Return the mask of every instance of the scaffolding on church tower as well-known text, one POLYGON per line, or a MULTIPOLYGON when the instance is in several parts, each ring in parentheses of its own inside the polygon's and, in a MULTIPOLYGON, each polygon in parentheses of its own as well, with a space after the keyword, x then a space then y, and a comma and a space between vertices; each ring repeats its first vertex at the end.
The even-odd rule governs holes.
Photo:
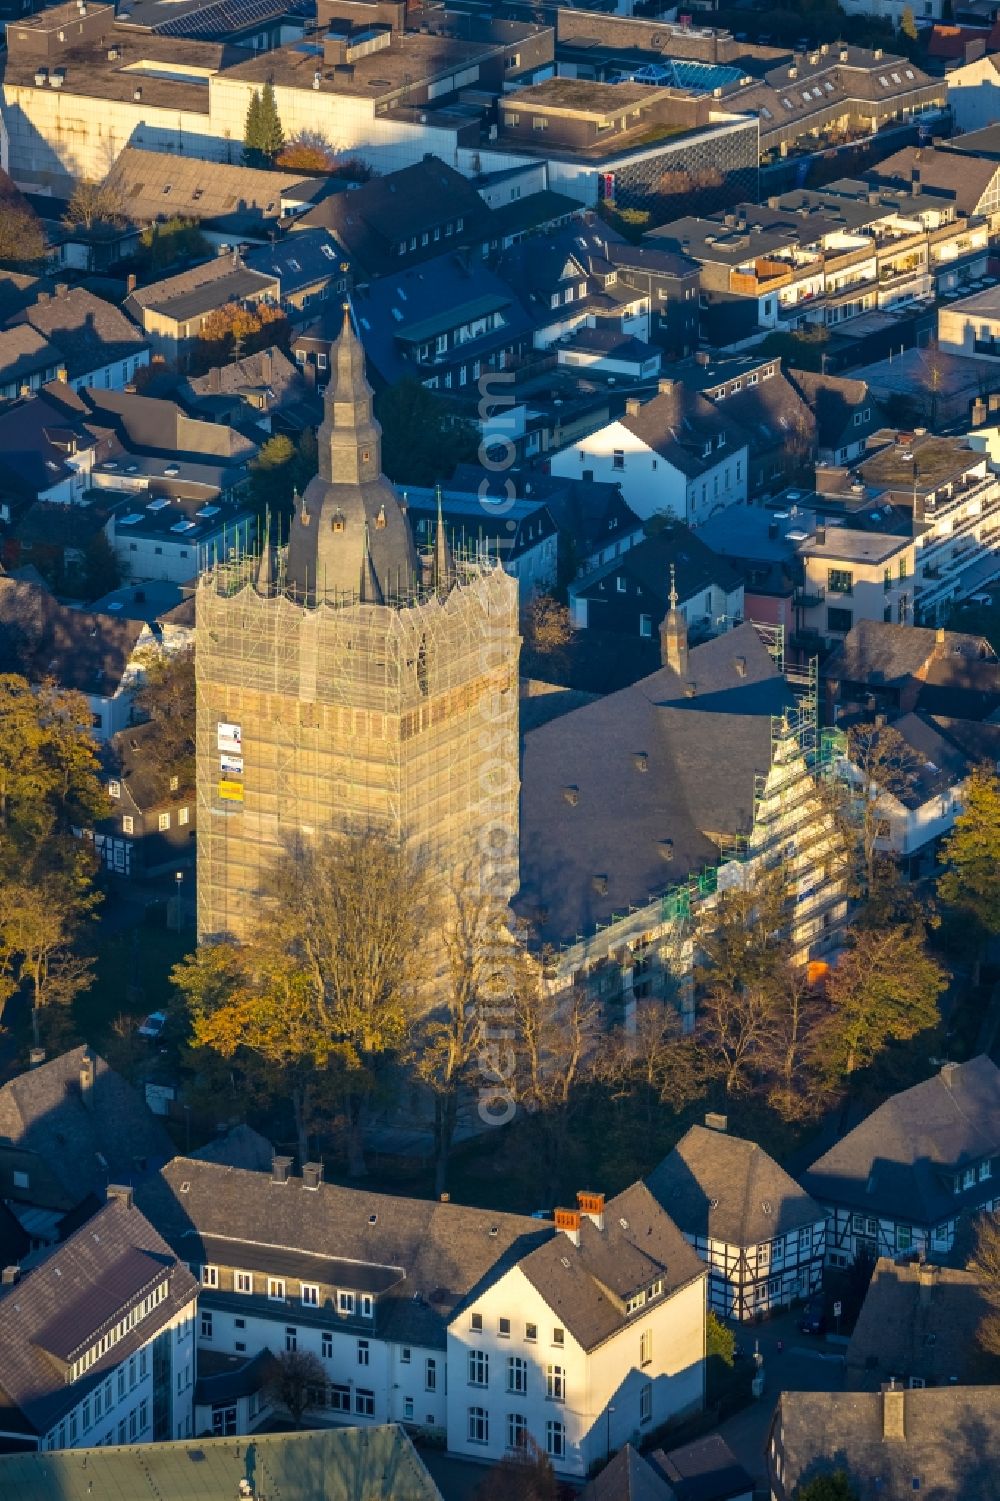
MULTIPOLYGON (((268 536, 263 556, 224 560, 201 576, 196 594, 197 751, 199 824, 198 936, 242 935, 251 927, 269 865, 291 845, 337 832, 380 830, 433 854, 440 869, 456 876, 478 850, 480 828, 500 827, 516 850, 518 808, 517 665, 519 644, 517 583, 494 560, 478 554, 452 557, 439 528, 439 553, 428 569, 421 566, 398 500, 379 469, 379 435, 359 344, 345 317, 320 434, 320 472, 298 500, 287 544, 275 550, 268 536)), ((503 894, 512 895, 516 867, 503 894)))

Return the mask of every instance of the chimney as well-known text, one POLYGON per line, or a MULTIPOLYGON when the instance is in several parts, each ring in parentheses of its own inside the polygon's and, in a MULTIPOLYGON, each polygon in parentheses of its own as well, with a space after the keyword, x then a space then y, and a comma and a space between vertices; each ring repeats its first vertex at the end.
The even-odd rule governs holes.
POLYGON ((56 376, 57 383, 68 384, 68 369, 64 366, 57 367, 56 376))
POLYGON ((919 195, 921 184, 921 167, 914 164, 911 168, 911 191, 913 196, 919 195))
POLYGON ((64 297, 68 294, 69 288, 68 284, 63 282, 55 284, 55 293, 57 297, 64 297))
POLYGON ((586 1215, 596 1226, 600 1230, 604 1230, 604 1217, 605 1197, 604 1193, 594 1193, 586 1191, 577 1192, 577 1199, 578 1209, 581 1215, 586 1215))
POLYGON ((657 383, 657 388, 658 394, 671 394, 675 387, 676 382, 672 379, 667 377, 661 377, 657 383))
POLYGON ((293 1159, 291 1157, 275 1155, 272 1160, 272 1183, 284 1185, 288 1182, 293 1159))
POLYGON ((554 1221, 556 1229, 565 1233, 575 1246, 579 1246, 580 1236, 581 1214, 579 1210, 572 1209, 561 1209, 557 1208, 554 1212, 554 1221))
POLYGON ((637 397, 627 397, 625 407, 626 415, 631 416, 635 416, 640 412, 642 404, 641 400, 637 397))
POLYGON ((945 628, 942 626, 937 626, 935 633, 935 643, 942 646, 945 642, 945 628))
POLYGON ((95 1065, 94 1060, 89 1054, 85 1054, 80 1066, 79 1076, 81 1095, 84 1104, 88 1109, 93 1107, 93 1089, 95 1074, 95 1065))
POLYGON ((887 1440, 894 1439, 905 1441, 905 1390, 893 1381, 883 1391, 883 1438, 887 1440))
POLYGON ((127 295, 131 295, 135 291, 137 280, 136 273, 129 273, 127 277, 127 284, 126 289, 127 295))
POLYGON ((46 1053, 44 1048, 32 1048, 29 1052, 29 1068, 36 1068, 42 1065, 45 1061, 46 1053))
POLYGON ((263 383, 269 385, 272 378, 272 357, 271 350, 269 349, 262 352, 261 357, 261 366, 263 383))
POLYGON ((938 1277, 939 1268, 925 1263, 920 1265, 918 1273, 919 1283, 919 1299, 921 1307, 927 1307, 930 1303, 932 1292, 938 1277))
POLYGON ((303 1187, 312 1191, 318 1191, 323 1181, 323 1167, 321 1162, 308 1162, 303 1164, 302 1173, 303 1187))
POLYGON ((2 1270, 2 1274, 0 1274, 0 1284, 4 1287, 12 1287, 18 1282, 20 1275, 20 1267, 17 1265, 7 1265, 2 1270))
POLYGON ((212 392, 219 392, 221 388, 221 368, 217 365, 213 365, 209 371, 209 387, 212 392))
POLYGON ((700 350, 695 353, 694 357, 695 363, 702 367, 707 367, 710 363, 710 357, 708 351, 700 350))
POLYGON ((706 1128, 723 1134, 727 1132, 728 1126, 728 1119, 727 1115, 715 1112, 707 1112, 704 1119, 704 1124, 706 1128))
POLYGON ((826 542, 826 528, 825 524, 816 525, 814 541, 818 545, 824 545, 826 542))
POLYGON ((50 293, 46 291, 38 291, 36 298, 36 303, 39 305, 47 304, 51 299, 50 293))
POLYGON ((107 1202, 120 1201, 127 1208, 131 1208, 133 1204, 133 1190, 131 1186, 127 1185, 109 1183, 106 1190, 107 1202))

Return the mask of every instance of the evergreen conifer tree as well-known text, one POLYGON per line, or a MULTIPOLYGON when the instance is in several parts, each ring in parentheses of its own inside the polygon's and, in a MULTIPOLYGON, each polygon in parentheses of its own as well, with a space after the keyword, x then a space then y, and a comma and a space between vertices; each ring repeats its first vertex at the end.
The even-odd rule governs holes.
POLYGON ((243 165, 248 166, 259 167, 265 164, 264 154, 261 148, 262 138, 262 106, 261 93, 255 89, 251 96, 246 116, 243 151, 243 165))
POLYGON ((265 84, 260 99, 260 148, 268 164, 272 164, 284 147, 284 135, 277 107, 272 83, 268 80, 265 84))

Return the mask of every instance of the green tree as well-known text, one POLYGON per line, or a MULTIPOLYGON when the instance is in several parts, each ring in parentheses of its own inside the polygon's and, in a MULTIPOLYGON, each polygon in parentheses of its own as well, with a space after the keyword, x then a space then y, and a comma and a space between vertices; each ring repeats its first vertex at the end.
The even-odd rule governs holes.
POLYGON ((145 229, 140 237, 141 255, 150 272, 158 274, 180 261, 194 261, 206 259, 211 253, 211 247, 195 221, 176 215, 164 221, 152 224, 145 229))
POLYGON ((365 1108, 383 1091, 426 998, 432 937, 439 932, 437 906, 429 868, 403 845, 377 830, 367 829, 290 852, 278 860, 264 882, 265 912, 245 945, 228 942, 204 946, 175 969, 173 978, 185 999, 192 1022, 195 1043, 227 1058, 245 1061, 276 1095, 292 1100, 301 1153, 308 1157, 310 1122, 325 1092, 336 1096, 346 1125, 349 1169, 356 1176, 365 1173, 363 1132, 365 1108))
POLYGON ((945 868, 937 883, 938 897, 970 921, 977 946, 976 976, 985 945, 1000 932, 1000 779, 990 768, 984 767, 974 771, 966 783, 963 812, 956 818, 954 827, 942 846, 940 858, 945 868))
POLYGON ((831 1474, 817 1476, 796 1489, 793 1501, 859 1501, 858 1494, 844 1471, 840 1470, 831 1474))
POLYGON ((375 410, 383 429, 382 466, 388 478, 398 484, 429 485, 448 477, 459 463, 474 459, 478 446, 478 436, 473 424, 453 411, 443 399, 411 377, 384 388, 376 397, 375 410))
POLYGON ((267 165, 272 166, 284 147, 284 134, 279 116, 272 82, 268 80, 265 84, 260 97, 260 149, 267 165))
POLYGON ((922 923, 905 928, 855 930, 851 946, 842 956, 828 979, 827 992, 831 1010, 825 1028, 822 1052, 827 1073, 840 1078, 872 1064, 889 1041, 905 1041, 940 1023, 939 998, 948 983, 945 971, 928 952, 922 923))
POLYGON ((912 41, 917 41, 919 34, 915 19, 913 10, 908 4, 903 10, 900 23, 900 32, 912 41))
POLYGON ((0 169, 0 264, 16 269, 33 266, 45 259, 46 239, 40 221, 10 177, 0 169))
POLYGON ((90 965, 76 951, 81 925, 97 904, 92 882, 95 864, 91 845, 73 832, 90 828, 110 810, 90 729, 91 716, 86 697, 45 685, 36 690, 18 675, 0 676, 0 1005, 19 989, 30 1001, 35 1042, 39 1041, 43 1012, 60 1010, 64 1017, 74 996, 90 983, 90 965))
POLYGON ((245 122, 242 160, 243 166, 262 167, 266 165, 266 159, 262 147, 263 132, 262 127, 262 105, 260 91, 255 89, 252 93, 249 102, 245 122))
POLYGON ((294 462, 296 455, 295 445, 286 434, 278 433, 267 439, 250 465, 251 473, 250 497, 254 510, 262 517, 268 510, 272 515, 290 517, 292 509, 292 493, 295 482, 294 462))

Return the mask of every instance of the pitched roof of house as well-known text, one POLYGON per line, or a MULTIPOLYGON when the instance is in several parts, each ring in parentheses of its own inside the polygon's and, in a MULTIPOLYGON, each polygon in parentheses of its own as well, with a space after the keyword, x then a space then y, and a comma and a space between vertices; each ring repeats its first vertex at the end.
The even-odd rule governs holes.
POLYGON ((158 1120, 152 1115, 135 1089, 100 1057, 82 1045, 21 1074, 0 1087, 0 1137, 17 1148, 36 1153, 63 1189, 65 1207, 72 1207, 90 1192, 102 1193, 109 1181, 128 1183, 167 1160, 173 1154, 173 1144, 158 1120), (92 1061, 93 1081, 87 1093, 81 1088, 81 1073, 88 1059, 92 1061))
POLYGON ((463 219, 462 230, 456 231, 455 242, 468 244, 487 237, 478 231, 490 221, 489 209, 470 180, 438 158, 430 155, 409 166, 373 179, 354 190, 328 197, 298 221, 302 229, 319 226, 329 229, 359 267, 373 276, 393 271, 399 266, 398 243, 416 236, 419 245, 407 258, 429 259, 441 252, 441 243, 432 241, 424 248, 419 243, 420 235, 450 220, 463 219))
POLYGON ((259 1172, 270 1172, 275 1152, 273 1144, 261 1134, 244 1123, 233 1127, 190 1155, 193 1159, 259 1172))
POLYGON ((763 1243, 801 1227, 814 1225, 826 1219, 825 1212, 757 1143, 694 1124, 646 1179, 647 1187, 686 1234, 744 1247, 763 1243))
POLYGON ((616 537, 642 531, 643 523, 622 496, 620 486, 609 482, 580 480, 533 472, 498 475, 475 464, 461 464, 453 471, 452 485, 497 501, 507 498, 506 481, 512 481, 519 497, 544 501, 560 532, 572 541, 577 557, 587 557, 593 551, 608 545, 610 533, 616 537))
POLYGON ((741 574, 731 563, 702 543, 696 532, 677 522, 632 546, 621 556, 587 573, 570 587, 575 597, 600 597, 603 585, 611 575, 622 575, 634 580, 641 588, 646 610, 658 626, 668 608, 672 565, 679 601, 687 601, 714 585, 727 594, 737 590, 741 581, 741 574))
POLYGON ((127 146, 121 151, 109 173, 108 183, 121 201, 122 210, 135 222, 143 223, 178 214, 199 221, 221 219, 241 223, 281 218, 283 196, 290 195, 306 201, 317 195, 317 183, 292 172, 279 172, 205 160, 188 154, 181 155, 127 146))
POLYGON ((985 660, 996 661, 995 654, 985 638, 945 630, 941 641, 935 629, 863 619, 855 624, 824 666, 824 676, 829 680, 865 683, 873 687, 899 685, 911 678, 925 677, 929 664, 934 660, 962 662, 985 660))
POLYGON ((954 1217, 975 1198, 977 1190, 955 1193, 955 1172, 974 1162, 1000 1155, 1000 1069, 984 1054, 962 1064, 947 1064, 931 1078, 893 1096, 813 1163, 803 1178, 804 1187, 823 1204, 846 1204, 927 1227, 954 1217))
POLYGON ((343 280, 347 274, 344 252, 326 228, 302 229, 293 234, 247 250, 244 254, 244 263, 250 270, 280 278, 282 298, 326 280, 343 280))
POLYGON ((184 1260, 218 1260, 226 1242, 242 1248, 240 1265, 251 1265, 254 1257, 267 1256, 276 1267, 286 1258, 318 1257, 349 1261, 378 1273, 380 1298, 375 1319, 384 1337, 443 1348, 447 1323, 462 1300, 498 1266, 511 1264, 541 1240, 553 1237, 553 1228, 527 1217, 328 1184, 309 1192, 296 1175, 279 1185, 267 1174, 180 1156, 137 1188, 137 1201, 184 1260), (204 1238, 212 1240, 213 1256, 201 1256, 204 1238))
POLYGON ((847 442, 854 443, 864 439, 883 425, 885 416, 872 397, 864 380, 790 368, 785 374, 812 409, 816 417, 818 446, 822 449, 837 449, 847 442), (853 417, 859 408, 863 411, 868 407, 870 414, 867 422, 856 424, 853 417))
POLYGON ((0 1413, 5 1424, 42 1434, 74 1406, 113 1369, 196 1297, 199 1285, 137 1208, 121 1199, 113 1199, 0 1297, 0 1347, 4 1350, 0 1382, 0 1413), (68 1381, 68 1367, 108 1329, 166 1279, 168 1296, 158 1303, 76 1381, 68 1381))
POLYGON ((567 942, 677 883, 719 859, 713 836, 747 834, 752 826, 754 776, 770 768, 772 716, 791 704, 789 689, 752 625, 746 624, 691 649, 686 680, 666 668, 535 729, 525 736, 521 792, 522 884, 518 902, 546 941, 567 942))
POLYGON ((720 1434, 713 1433, 669 1451, 657 1449, 649 1460, 669 1480, 674 1501, 727 1501, 731 1497, 748 1495, 754 1491, 754 1482, 720 1434))
POLYGON ((233 256, 222 255, 175 274, 135 289, 128 297, 125 305, 139 320, 147 307, 177 320, 192 317, 225 304, 264 291, 277 284, 275 276, 246 269, 238 254, 233 256))
POLYGON ((237 1438, 212 1438, 57 1452, 0 1455, 0 1491, 8 1501, 96 1501, 102 1497, 164 1496, 174 1501, 214 1501, 239 1496, 242 1482, 256 1484, 257 1494, 289 1501, 317 1501, 318 1484, 324 1501, 357 1501, 361 1497, 378 1497, 380 1501, 441 1501, 441 1495, 401 1426, 384 1426, 329 1428, 237 1438))
POLYGON ((706 1275, 706 1268, 669 1217, 642 1183, 636 1183, 605 1204, 602 1229, 584 1214, 581 1218, 578 1246, 561 1231, 521 1259, 518 1267, 583 1349, 592 1350, 627 1326, 626 1299, 662 1281, 664 1297, 706 1275))
POLYGON ((60 687, 108 697, 117 691, 145 627, 141 621, 117 619, 64 606, 46 590, 28 582, 0 576, 0 670, 19 673, 35 684, 50 678, 60 687))
POLYGON ((781 1496, 792 1496, 801 1483, 818 1476, 844 1470, 859 1501, 918 1495, 924 1501, 996 1501, 996 1456, 1000 1449, 1000 1387, 947 1387, 910 1390, 899 1393, 841 1393, 783 1392, 771 1429, 781 1435, 781 1496), (883 1426, 885 1397, 903 1406, 904 1437, 886 1437, 883 1426))
POLYGON ((853 1389, 875 1391, 891 1377, 906 1382, 914 1376, 932 1386, 974 1382, 1000 1376, 1000 1361, 993 1359, 993 1370, 976 1337, 979 1324, 990 1308, 980 1278, 975 1272, 918 1264, 897 1263, 890 1258, 879 1258, 846 1353, 848 1380, 853 1389))
POLYGON ((674 1493, 666 1481, 631 1444, 626 1444, 584 1488, 579 1497, 579 1501, 674 1501, 674 1493))
POLYGON ((221 366, 214 366, 203 376, 187 376, 181 392, 195 404, 211 404, 212 398, 223 396, 242 396, 258 392, 269 396, 268 410, 301 400, 307 395, 307 389, 297 366, 275 345, 266 350, 249 355, 221 366))
POLYGON ((6 384, 25 379, 38 372, 58 368, 62 355, 46 338, 30 325, 24 324, 0 330, 0 383, 6 384))
POLYGON ((746 434, 726 413, 724 404, 721 408, 700 393, 675 380, 667 390, 661 389, 656 396, 620 418, 622 425, 648 447, 689 478, 697 477, 741 449, 748 441, 746 434))
POLYGON ((36 301, 17 315, 14 321, 27 324, 58 349, 71 381, 118 361, 137 355, 149 347, 144 333, 118 307, 80 286, 70 288, 60 283, 54 295, 40 294, 36 301))
POLYGON ((958 209, 966 213, 974 213, 996 178, 1000 168, 997 163, 984 158, 960 156, 953 152, 932 147, 906 146, 867 171, 864 176, 871 182, 902 188, 910 188, 914 171, 919 172, 919 186, 921 193, 941 194, 953 200, 958 209))

